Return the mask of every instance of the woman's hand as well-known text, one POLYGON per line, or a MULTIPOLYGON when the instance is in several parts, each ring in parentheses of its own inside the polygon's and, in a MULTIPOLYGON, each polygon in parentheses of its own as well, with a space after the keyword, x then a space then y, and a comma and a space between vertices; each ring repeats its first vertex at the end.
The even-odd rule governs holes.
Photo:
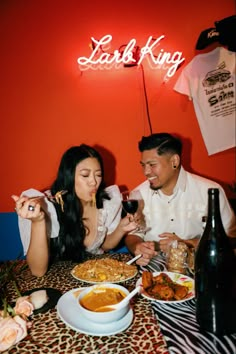
POLYGON ((119 225, 123 232, 124 233, 128 233, 133 231, 137 229, 138 227, 138 225, 133 216, 129 214, 128 214, 123 218, 122 218, 119 225))
POLYGON ((31 220, 32 222, 36 222, 41 221, 45 219, 45 214, 42 208, 41 207, 41 203, 42 198, 30 198, 26 196, 21 196, 21 197, 14 195, 13 194, 12 198, 15 202, 15 210, 18 215, 19 216, 23 218, 31 220))
POLYGON ((31 221, 30 232, 30 241, 29 246, 27 250, 26 259, 32 274, 38 277, 42 277, 46 272, 48 267, 49 257, 49 247, 47 235, 47 228, 45 215, 47 215, 43 209, 44 205, 44 198, 40 197, 35 197, 35 198, 24 196, 18 197, 20 196, 13 195, 12 197, 15 202, 15 209, 19 217, 30 220, 31 221))

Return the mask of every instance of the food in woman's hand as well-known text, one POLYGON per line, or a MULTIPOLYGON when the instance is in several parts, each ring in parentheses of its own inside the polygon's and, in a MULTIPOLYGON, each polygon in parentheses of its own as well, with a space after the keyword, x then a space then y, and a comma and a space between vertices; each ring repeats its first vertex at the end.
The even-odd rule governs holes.
POLYGON ((188 295, 189 289, 187 286, 179 284, 173 281, 166 273, 161 273, 155 277, 151 272, 145 271, 142 274, 142 281, 143 287, 146 293, 150 296, 158 300, 170 301, 181 300, 185 298, 188 295))
POLYGON ((110 258, 100 258, 102 259, 89 260, 75 266, 72 271, 72 275, 79 279, 91 282, 113 282, 125 280, 130 278, 136 275, 137 271, 136 266, 132 265, 127 265, 126 263, 110 258))

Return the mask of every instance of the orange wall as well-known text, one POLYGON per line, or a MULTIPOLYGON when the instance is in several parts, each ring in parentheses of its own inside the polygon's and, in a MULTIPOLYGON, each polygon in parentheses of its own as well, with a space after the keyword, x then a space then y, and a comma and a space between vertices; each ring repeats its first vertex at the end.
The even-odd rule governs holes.
POLYGON ((111 51, 128 42, 132 38, 136 38, 140 46, 144 45, 149 35, 158 37, 164 33, 165 37, 161 44, 163 49, 173 52, 177 50, 181 51, 186 59, 184 64, 166 84, 162 84, 164 72, 160 70, 151 70, 148 66, 144 66, 148 99, 153 132, 165 131, 180 134, 186 143, 184 151, 184 164, 190 170, 218 181, 225 185, 235 180, 235 149, 230 149, 208 157, 192 104, 186 97, 174 92, 173 87, 183 67, 196 55, 195 44, 202 30, 214 26, 214 22, 235 13, 234 0, 200 0, 196 2, 171 0, 167 1, 146 0, 141 3, 130 1, 99 1, 61 0, 5 0, 0 2, 1 53, 0 57, 1 77, 1 103, 0 107, 1 123, 0 135, 1 143, 1 179, 0 212, 13 211, 14 204, 10 196, 30 187, 41 189, 48 187, 54 179, 62 153, 71 145, 85 143, 96 145, 100 148, 105 159, 107 184, 115 183, 132 188, 143 180, 142 172, 139 163, 140 155, 136 146, 142 135, 149 135, 145 103, 141 69, 136 67, 97 71, 78 72, 77 57, 89 54, 90 37, 100 38, 109 32, 113 37, 111 51))

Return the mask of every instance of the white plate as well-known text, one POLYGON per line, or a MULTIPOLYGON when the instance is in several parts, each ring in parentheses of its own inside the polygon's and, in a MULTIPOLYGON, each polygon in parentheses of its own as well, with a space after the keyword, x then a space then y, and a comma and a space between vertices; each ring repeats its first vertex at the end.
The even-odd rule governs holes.
MULTIPOLYGON (((169 301, 163 300, 159 300, 151 296, 144 291, 146 290, 141 290, 141 295, 146 298, 150 300, 155 301, 161 303, 179 303, 184 302, 191 299, 195 297, 194 290, 194 280, 191 278, 185 275, 177 273, 169 272, 154 272, 152 276, 156 276, 162 273, 164 273, 168 275, 173 281, 181 285, 183 285, 188 286, 189 290, 189 291, 187 295, 184 299, 180 300, 175 300, 169 301)), ((140 285, 142 282, 142 277, 137 281, 136 286, 140 285)))
POLYGON ((94 284, 111 283, 115 284, 117 283, 121 283, 129 280, 133 278, 137 275, 138 271, 132 276, 121 280, 113 281, 104 280, 103 282, 94 281, 90 281, 77 277, 74 273, 73 275, 73 270, 72 268, 71 274, 74 278, 82 282, 90 284, 94 284))
MULTIPOLYGON (((79 265, 75 265, 71 271, 71 275, 76 279, 82 282, 90 284, 95 284, 110 283, 121 283, 129 280, 133 278, 138 274, 138 270, 136 266, 136 272, 131 276, 127 277, 123 279, 111 281, 111 280, 106 279, 103 281, 96 281, 88 280, 81 278, 75 274, 76 267, 79 265)), ((118 263, 122 263, 124 262, 120 262, 118 263)))
POLYGON ((133 318, 133 311, 131 308, 129 311, 121 320, 109 323, 110 324, 101 324, 89 321, 82 314, 79 309, 77 305, 77 298, 72 294, 76 291, 79 291, 79 288, 68 291, 63 295, 62 295, 57 304, 57 312, 61 320, 68 326, 74 330, 83 333, 96 336, 104 336, 113 335, 121 332, 128 328, 132 322, 133 318))

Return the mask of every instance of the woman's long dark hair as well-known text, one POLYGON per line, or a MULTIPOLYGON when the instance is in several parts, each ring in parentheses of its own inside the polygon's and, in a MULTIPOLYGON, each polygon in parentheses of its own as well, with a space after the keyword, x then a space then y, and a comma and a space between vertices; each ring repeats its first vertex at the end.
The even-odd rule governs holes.
POLYGON ((83 144, 82 145, 69 148, 62 157, 59 167, 56 180, 54 182, 51 187, 51 193, 53 195, 62 190, 67 190, 66 194, 62 196, 64 204, 64 213, 59 204, 55 204, 60 228, 59 237, 51 238, 51 245, 50 250, 51 260, 64 260, 81 261, 85 259, 86 255, 84 240, 87 231, 83 222, 83 208, 80 200, 75 193, 75 174, 76 166, 83 160, 90 157, 96 158, 100 164, 102 175, 102 181, 98 189, 96 196, 96 204, 98 209, 103 208, 103 199, 110 199, 105 190, 103 161, 99 153, 93 148, 87 145, 83 144))

